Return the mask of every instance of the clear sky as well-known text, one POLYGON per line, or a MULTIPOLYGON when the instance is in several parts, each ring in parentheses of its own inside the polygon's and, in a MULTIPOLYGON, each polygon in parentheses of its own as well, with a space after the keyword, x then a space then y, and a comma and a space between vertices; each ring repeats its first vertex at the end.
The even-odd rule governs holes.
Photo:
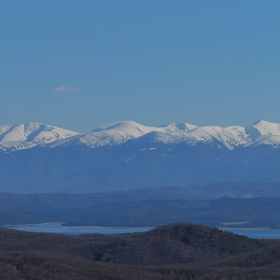
POLYGON ((80 132, 88 132, 98 126, 120 120, 132 120, 145 125, 155 126, 175 122, 185 122, 200 126, 205 125, 216 125, 225 126, 236 125, 249 126, 255 121, 261 119, 273 122, 280 122, 280 0, 274 0, 191 0, 111 0, 40 0, 1 0, 0 5, 0 125, 40 122, 80 132))

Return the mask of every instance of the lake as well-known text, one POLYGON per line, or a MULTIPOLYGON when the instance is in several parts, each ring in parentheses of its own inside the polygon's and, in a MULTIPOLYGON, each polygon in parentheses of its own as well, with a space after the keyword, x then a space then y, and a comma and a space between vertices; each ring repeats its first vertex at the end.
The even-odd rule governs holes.
POLYGON ((21 225, 2 226, 3 228, 19 230, 31 232, 53 233, 69 235, 90 234, 97 233, 106 235, 113 234, 129 233, 140 232, 145 232, 151 229, 151 227, 108 227, 86 226, 62 226, 62 224, 54 223, 48 223, 44 224, 21 225))
POLYGON ((256 238, 261 239, 263 238, 268 239, 276 239, 280 238, 280 229, 247 229, 229 228, 220 228, 221 230, 230 232, 241 235, 244 235, 251 238, 256 238))
MULTIPOLYGON (((152 227, 108 227, 86 226, 74 226, 70 227, 66 226, 62 226, 62 224, 54 223, 48 223, 44 224, 22 225, 2 226, 3 228, 19 230, 31 232, 53 233, 69 235, 90 234, 97 233, 106 235, 113 234, 131 233, 138 232, 144 232, 149 231, 152 227)), ((248 229, 226 228, 220 228, 221 230, 231 232, 236 234, 243 235, 247 236, 251 238, 259 238, 257 239, 265 238, 269 239, 274 238, 280 238, 280 229, 248 229)))

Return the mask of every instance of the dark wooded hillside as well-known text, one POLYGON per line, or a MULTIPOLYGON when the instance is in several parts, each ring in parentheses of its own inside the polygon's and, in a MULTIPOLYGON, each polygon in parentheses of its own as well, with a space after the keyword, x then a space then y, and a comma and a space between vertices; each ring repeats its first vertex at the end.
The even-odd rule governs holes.
POLYGON ((93 235, 68 236, 52 234, 32 233, 4 229, 0 229, 0 271, 2 279, 179 279, 279 279, 280 249, 280 244, 279 240, 265 241, 256 240, 200 225, 194 225, 186 223, 173 224, 154 229, 145 233, 126 234, 106 236, 97 234, 93 235))

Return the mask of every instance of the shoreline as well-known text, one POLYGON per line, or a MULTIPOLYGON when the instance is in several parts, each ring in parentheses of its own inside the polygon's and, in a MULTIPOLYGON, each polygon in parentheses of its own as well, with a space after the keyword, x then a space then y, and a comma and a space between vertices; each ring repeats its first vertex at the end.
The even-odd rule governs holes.
POLYGON ((21 227, 38 227, 43 226, 41 227, 54 226, 68 228, 78 228, 83 229, 81 228, 104 229, 130 229, 132 230, 137 229, 135 230, 143 229, 147 229, 149 230, 155 228, 153 227, 148 227, 142 226, 144 227, 139 226, 134 227, 126 226, 93 226, 95 225, 81 226, 76 225, 70 226, 65 225, 62 223, 39 223, 37 224, 19 224, 11 225, 13 224, 0 225, 0 228, 4 228, 21 227))
POLYGON ((280 229, 273 229, 269 227, 252 228, 247 227, 247 228, 231 227, 219 227, 220 230, 242 230, 246 231, 244 230, 253 231, 275 231, 273 230, 277 231, 280 230, 280 229))

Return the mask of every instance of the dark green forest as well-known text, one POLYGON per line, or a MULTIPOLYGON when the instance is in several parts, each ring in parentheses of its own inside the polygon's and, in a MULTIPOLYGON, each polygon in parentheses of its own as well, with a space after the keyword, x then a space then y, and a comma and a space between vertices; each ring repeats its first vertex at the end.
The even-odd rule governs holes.
MULTIPOLYGON (((0 193, 0 224, 32 224, 48 222, 59 222, 69 226, 73 225, 118 226, 145 226, 156 227, 148 232, 142 233, 112 235, 90 234, 75 236, 24 232, 0 228, 0 279, 113 279, 260 279, 280 279, 280 240, 257 240, 217 229, 238 222, 235 226, 257 227, 280 228, 280 197, 262 197, 264 185, 227 183, 227 184, 200 185, 188 187, 163 187, 152 189, 144 189, 86 194, 16 194, 0 193), (214 198, 211 193, 228 194, 232 197, 214 198)), ((278 185, 267 184, 266 193, 272 193, 278 189, 278 185)))
POLYGON ((280 240, 257 240, 227 232, 215 228, 187 223, 178 223, 156 228, 148 232, 142 233, 111 235, 90 234, 75 236, 68 236, 55 234, 33 233, 23 232, 14 230, 0 229, 0 279, 280 279, 280 240))

